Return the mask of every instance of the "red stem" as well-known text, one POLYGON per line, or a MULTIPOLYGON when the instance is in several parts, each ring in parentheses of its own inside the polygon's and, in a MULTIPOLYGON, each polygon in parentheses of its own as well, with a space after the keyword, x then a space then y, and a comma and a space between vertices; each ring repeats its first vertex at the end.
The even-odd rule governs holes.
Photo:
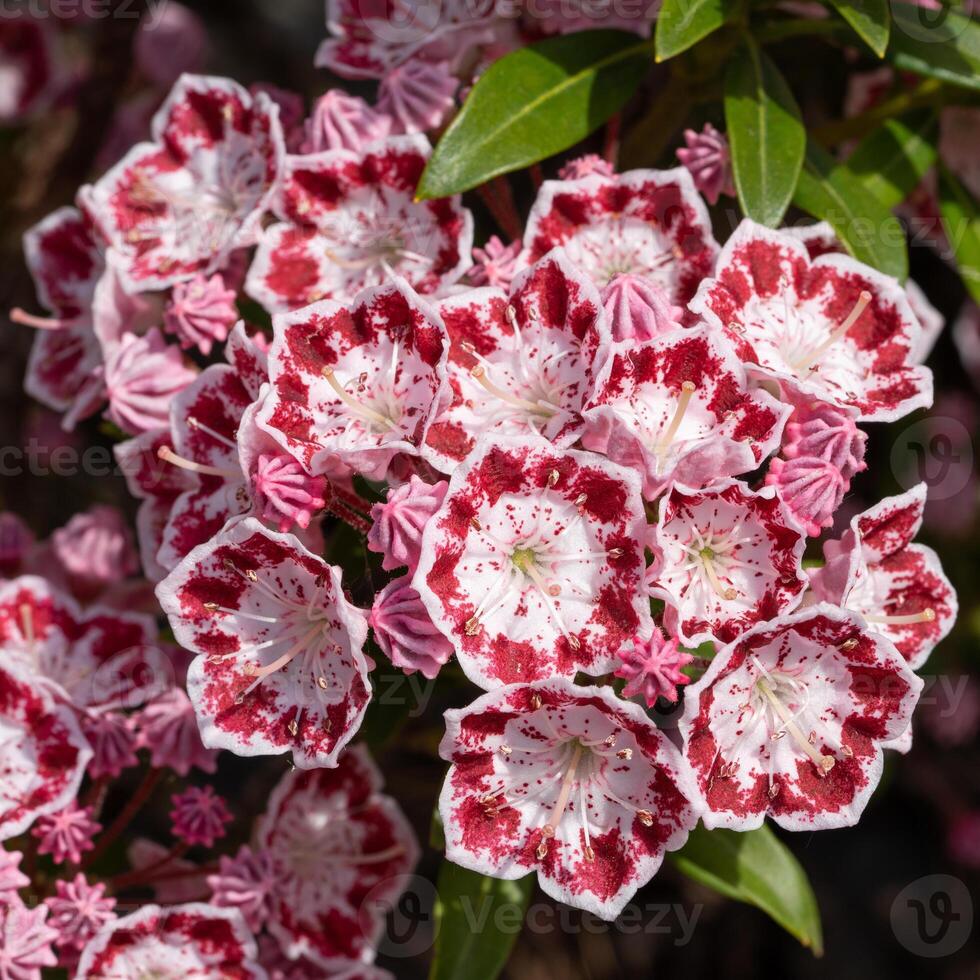
POLYGON ((614 167, 616 166, 619 148, 621 125, 621 115, 616 112, 609 120, 606 126, 603 153, 604 159, 614 167))
POLYGON ((536 163, 530 167, 530 175, 534 186, 536 190, 540 188, 543 182, 543 173, 540 164, 536 163))

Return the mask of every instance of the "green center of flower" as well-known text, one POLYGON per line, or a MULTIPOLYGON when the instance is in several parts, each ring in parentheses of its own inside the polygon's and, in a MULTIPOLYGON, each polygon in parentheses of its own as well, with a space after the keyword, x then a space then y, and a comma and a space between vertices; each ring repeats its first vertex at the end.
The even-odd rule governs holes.
POLYGON ((511 555, 512 564, 520 571, 526 574, 536 565, 536 556, 533 548, 527 547, 519 547, 515 549, 511 555))

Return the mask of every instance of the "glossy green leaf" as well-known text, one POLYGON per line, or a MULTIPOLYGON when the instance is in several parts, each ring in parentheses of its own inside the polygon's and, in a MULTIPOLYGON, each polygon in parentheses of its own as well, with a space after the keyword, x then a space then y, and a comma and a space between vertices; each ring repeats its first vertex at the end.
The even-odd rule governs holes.
POLYGON ((901 117, 888 120, 864 139, 847 159, 847 168, 887 207, 892 208, 902 203, 919 183, 935 161, 937 153, 938 117, 933 109, 920 109, 901 117))
POLYGON ((733 5, 730 0, 664 0, 657 18, 655 34, 655 52, 657 61, 664 61, 686 50, 724 24, 730 16, 733 5))
POLYGON ((435 953, 428 980, 494 980, 501 972, 523 925, 524 916, 534 885, 533 874, 512 882, 484 876, 443 860, 438 877, 435 913, 436 929, 435 953))
POLYGON ((495 176, 530 165, 580 142, 622 107, 636 89, 651 65, 651 43, 623 31, 595 30, 555 37, 520 49, 496 61, 479 79, 460 111, 435 148, 417 190, 419 198, 435 198, 451 195, 480 185, 495 176))
POLYGON ((859 260, 904 282, 908 272, 908 257, 904 230, 889 208, 876 197, 857 176, 812 142, 807 148, 806 161, 793 198, 794 204, 815 217, 826 221, 832 226, 850 254, 859 260))
POLYGON ((738 199, 745 214, 756 221, 774 228, 780 223, 792 198, 805 154, 806 136, 798 106, 784 79, 772 62, 750 38, 734 54, 725 77, 724 109, 738 199))
POLYGON ((785 845, 781 843, 767 826, 748 832, 741 833, 723 829, 707 830, 699 824, 681 850, 671 856, 682 873, 726 896, 758 907, 818 956, 823 952, 821 921, 816 899, 805 872, 785 845))
POLYGON ((975 301, 980 302, 980 210, 975 199, 945 167, 941 165, 939 186, 940 202, 940 211, 945 232, 955 255, 957 266, 965 286, 975 301))
POLYGON ((887 49, 890 35, 891 23, 889 0, 831 0, 836 10, 879 57, 883 57, 887 49))
POLYGON ((936 10, 916 5, 896 2, 892 4, 893 25, 887 58, 901 69, 946 81, 959 86, 980 90, 980 26, 969 18, 944 7, 936 10))

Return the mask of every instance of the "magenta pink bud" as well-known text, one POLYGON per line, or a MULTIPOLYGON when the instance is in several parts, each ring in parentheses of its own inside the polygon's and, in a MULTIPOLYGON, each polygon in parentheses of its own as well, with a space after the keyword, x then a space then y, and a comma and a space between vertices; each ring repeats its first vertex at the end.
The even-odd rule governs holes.
POLYGON ((346 149, 358 151, 368 144, 388 136, 391 130, 391 121, 389 117, 375 111, 362 99, 338 89, 328 91, 317 100, 312 113, 306 124, 306 136, 302 148, 302 153, 313 153, 337 149, 346 149))
POLYGON ((614 175, 615 171, 611 163, 597 154, 587 154, 565 163, 559 171, 559 177, 563 180, 574 180, 594 174, 610 177, 614 175))
POLYGON ((601 297, 614 340, 631 340, 646 341, 681 327, 679 320, 683 312, 680 308, 672 305, 663 289, 653 282, 633 274, 617 274, 602 290, 601 297))
POLYGON ((679 649, 678 640, 664 635, 659 629, 654 629, 651 639, 645 641, 635 636, 631 648, 624 648, 619 655, 622 664, 615 672, 615 676, 628 680, 622 691, 625 697, 631 698, 642 694, 648 706, 652 707, 660 696, 673 703, 678 701, 677 687, 689 683, 689 678, 681 672, 681 668, 694 660, 693 656, 679 649))
POLYGON ((728 142, 725 136, 713 127, 710 123, 706 123, 701 134, 689 129, 684 132, 686 147, 677 150, 678 158, 687 170, 691 173, 695 186, 711 204, 715 204, 722 193, 733 197, 735 193, 728 142))
POLYGON ((386 503, 375 504, 370 511, 373 525, 367 536, 368 549, 383 555, 382 567, 387 571, 406 566, 413 573, 419 561, 422 532, 426 524, 443 503, 449 484, 443 480, 434 485, 428 484, 413 474, 408 482, 389 490, 386 503))
POLYGON ((428 132, 441 126, 454 107, 454 95, 459 84, 458 79, 453 76, 447 62, 429 63, 414 58, 386 73, 380 85, 377 109, 393 119, 393 131, 400 133, 428 132))
POLYGON ((855 474, 867 468, 864 458, 868 435, 859 429, 853 416, 842 410, 820 402, 812 402, 797 407, 786 426, 783 438, 782 455, 789 459, 808 456, 824 459, 838 469, 845 481, 850 481, 855 474))
POLYGON ((164 325, 167 330, 178 337, 181 347, 185 349, 196 347, 205 355, 210 355, 214 341, 224 342, 238 318, 238 311, 235 303, 236 295, 234 291, 226 288, 223 278, 219 273, 207 278, 199 274, 188 282, 174 285, 171 298, 164 314, 164 325))
POLYGON ((23 857, 21 852, 0 848, 0 905, 15 901, 17 897, 18 890, 30 884, 31 879, 19 870, 19 865, 23 857))
POLYGON ((140 565, 131 531, 123 514, 115 508, 107 505, 96 505, 86 512, 77 514, 64 526, 51 534, 52 553, 65 570, 75 591, 90 596, 136 572, 140 565))
POLYGON ((91 819, 92 811, 89 807, 81 808, 73 801, 69 806, 58 812, 40 817, 35 824, 30 833, 40 841, 37 849, 39 854, 50 854, 55 863, 69 862, 76 865, 80 862, 82 853, 94 847, 93 838, 102 829, 100 824, 91 819))
POLYGON ((148 80, 163 89, 169 89, 181 74, 199 72, 205 65, 208 45, 206 29, 200 17, 181 3, 170 1, 151 9, 141 18, 134 41, 134 56, 137 67, 148 80))
POLYGON ((107 353, 104 379, 109 405, 106 413, 108 418, 121 429, 133 435, 169 426, 169 407, 174 397, 196 378, 196 372, 185 364, 178 348, 167 344, 159 330, 153 327, 143 338, 127 332, 107 353))
POLYGON ((256 502, 264 520, 277 523, 279 532, 286 532, 295 524, 303 529, 307 528, 314 514, 325 507, 329 491, 327 480, 321 476, 311 476, 305 472, 297 461, 288 454, 273 455, 265 454, 259 456, 252 479, 256 502))
POLYGON ((376 596, 369 619, 378 645, 394 665, 409 673, 420 671, 426 678, 433 679, 453 653, 453 646, 434 625, 417 592, 411 586, 411 577, 406 575, 391 582, 376 596))
POLYGON ((226 826, 233 818, 223 798, 216 793, 211 786, 199 787, 191 786, 184 793, 172 795, 173 808, 170 813, 173 835, 187 844, 198 844, 209 847, 226 834, 226 826))
POLYGON ((136 754, 137 746, 137 734, 131 721, 128 717, 119 712, 106 711, 97 713, 87 713, 81 719, 82 730, 93 751, 93 757, 88 766, 88 774, 95 779, 105 776, 117 778, 123 769, 136 766, 139 760, 136 754))
POLYGON ((0 903, 0 973, 11 980, 41 980, 43 967, 56 967, 58 961, 51 945, 58 940, 59 933, 45 922, 50 909, 43 903, 30 910, 19 899, 9 903, 0 903))
POLYGON ((61 948, 79 952, 100 929, 117 918, 115 913, 116 899, 105 894, 106 887, 104 883, 90 884, 82 873, 78 873, 73 880, 55 880, 56 894, 44 900, 50 912, 48 924, 58 931, 57 945, 61 948))
POLYGON ((494 286, 509 292, 512 281, 518 270, 518 263, 522 246, 520 241, 515 241, 506 246, 498 236, 492 235, 482 248, 477 247, 473 249, 474 264, 468 272, 470 281, 477 286, 494 286))
POLYGON ((186 776, 193 767, 212 774, 216 768, 216 751, 205 747, 202 743, 193 706, 183 688, 175 686, 152 700, 141 711, 137 717, 138 745, 149 750, 152 764, 156 767, 169 767, 182 776, 186 776))
POLYGON ((249 928, 258 934, 270 916, 277 883, 277 871, 270 853, 264 849, 253 850, 247 846, 242 846, 234 857, 222 856, 219 860, 219 872, 207 877, 207 882, 213 893, 211 902, 220 907, 237 908, 242 914, 249 928))
POLYGON ((790 460, 776 458, 771 461, 765 483, 776 488, 777 493, 809 536, 816 536, 833 524, 834 514, 842 501, 847 487, 847 482, 832 463, 816 457, 798 457, 790 460))
POLYGON ((23 520, 17 515, 12 512, 0 512, 0 575, 12 576, 18 572, 34 545, 35 539, 33 534, 23 520))

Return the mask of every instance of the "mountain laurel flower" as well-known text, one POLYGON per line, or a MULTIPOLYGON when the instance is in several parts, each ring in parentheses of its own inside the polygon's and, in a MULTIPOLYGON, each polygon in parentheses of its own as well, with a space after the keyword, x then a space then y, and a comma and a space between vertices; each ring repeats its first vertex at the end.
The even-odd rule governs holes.
POLYGON ((179 283, 174 286, 169 303, 164 312, 164 325, 167 330, 178 337, 182 349, 196 348, 205 356, 210 355, 215 342, 224 342, 238 319, 235 291, 227 288, 221 275, 217 273, 209 278, 199 274, 186 283, 179 283))
POLYGON ((434 679, 443 665, 449 660, 454 651, 452 644, 433 623, 417 591, 412 587, 410 574, 392 581, 376 595, 369 620, 377 644, 393 664, 409 674, 419 671, 428 679, 434 679))
POLYGON ((816 597, 860 614, 871 629, 889 639, 915 670, 923 666, 933 649, 952 629, 958 609, 956 593, 943 571, 939 558, 931 548, 912 542, 922 524, 927 488, 923 482, 904 494, 888 498, 853 518, 848 529, 841 538, 824 542, 825 566, 809 570, 816 597))
POLYGON ((19 900, 12 901, 0 904, 0 976, 14 980, 41 980, 44 967, 57 967, 58 961, 52 946, 58 939, 58 931, 46 922, 50 910, 43 903, 30 910, 19 900))
POLYGON ((59 948, 80 951, 99 930, 116 919, 116 898, 106 894, 106 884, 101 882, 91 884, 81 872, 72 879, 55 881, 55 894, 45 899, 45 904, 49 910, 48 924, 58 932, 56 944, 59 948))
POLYGON ((609 688, 582 687, 559 679, 527 685, 509 685, 486 694, 464 709, 446 711, 447 730, 439 754, 451 764, 439 801, 449 860, 484 875, 513 880, 535 871, 542 890, 554 899, 591 912, 607 922, 615 919, 640 886, 646 884, 659 868, 666 853, 682 846, 699 815, 676 785, 683 764, 680 754, 639 706, 616 698, 609 688))
POLYGON ((182 793, 173 795, 170 816, 174 836, 185 843, 212 847, 217 840, 226 835, 226 826, 233 818, 223 798, 216 793, 211 786, 198 787, 192 786, 182 793))
POLYGON ((211 902, 217 906, 238 909, 250 929, 257 933, 263 928, 271 913, 272 898, 276 888, 276 870, 270 853, 263 849, 254 849, 243 845, 234 857, 223 855, 219 858, 219 871, 207 877, 207 882, 212 891, 211 902))
POLYGON ((93 838, 102 830, 101 825, 92 819, 92 809, 88 807, 79 807, 73 801, 69 806, 57 812, 40 817, 30 832, 39 842, 37 848, 39 854, 50 854, 57 865, 66 862, 73 864, 79 864, 83 853, 94 848, 93 838))
POLYGON ((453 645, 465 674, 485 690, 509 683, 558 676, 573 677, 579 669, 595 676, 611 671, 617 664, 616 654, 626 639, 652 629, 648 599, 642 587, 646 520, 636 475, 596 454, 558 449, 539 437, 486 438, 453 473, 443 506, 427 525, 422 539, 422 558, 412 581, 436 626, 453 645))
POLYGON ((645 640, 638 636, 633 638, 630 645, 624 646, 619 653, 620 664, 614 675, 627 681, 623 688, 623 696, 627 698, 642 696, 648 707, 652 708, 660 696, 675 704, 678 700, 678 688, 689 683, 690 678, 682 673, 682 668, 695 660, 692 655, 679 649, 679 641, 673 637, 668 637, 659 629, 655 628, 650 638, 645 640))
POLYGON ((340 89, 331 89, 319 97, 314 105, 311 115, 305 124, 305 138, 301 148, 303 154, 319 153, 332 150, 360 151, 366 146, 391 135, 391 117, 372 108, 364 99, 347 93, 340 89))
POLYGON ((664 290, 655 283, 633 274, 618 274, 611 279, 600 293, 613 340, 618 341, 647 341, 682 327, 683 310, 671 304, 664 290))
POLYGON ((451 72, 447 62, 428 62, 412 59, 386 73, 380 84, 377 105, 377 110, 393 120, 393 131, 402 133, 428 132, 440 128, 456 105, 454 97, 460 82, 451 72))
POLYGON ((280 532, 289 531, 295 524, 303 529, 307 528, 314 515, 325 507, 330 494, 328 482, 323 476, 312 476, 306 473, 295 459, 287 453, 258 455, 255 471, 252 475, 252 485, 256 505, 263 519, 276 524, 280 532))
POLYGON ((735 197, 735 191, 729 146, 726 136, 708 122, 700 133, 688 128, 683 134, 686 146, 677 150, 677 157, 691 174, 696 187, 712 205, 716 204, 720 195, 735 197))
POLYGON ((860 615, 820 602, 806 609, 757 624, 715 655, 703 677, 685 691, 685 710, 679 726, 689 767, 682 774, 682 787, 700 810, 706 828, 723 827, 743 831, 759 828, 767 815, 785 829, 797 831, 839 828, 856 824, 882 774, 883 744, 905 733, 923 685, 888 639, 869 630, 860 615))
POLYGON ((367 548, 383 556, 382 567, 388 571, 403 567, 413 573, 419 562, 422 536, 425 526, 444 501, 449 484, 442 480, 432 486, 413 474, 406 483, 388 490, 386 502, 374 504, 371 510, 372 526, 367 536, 367 548))

